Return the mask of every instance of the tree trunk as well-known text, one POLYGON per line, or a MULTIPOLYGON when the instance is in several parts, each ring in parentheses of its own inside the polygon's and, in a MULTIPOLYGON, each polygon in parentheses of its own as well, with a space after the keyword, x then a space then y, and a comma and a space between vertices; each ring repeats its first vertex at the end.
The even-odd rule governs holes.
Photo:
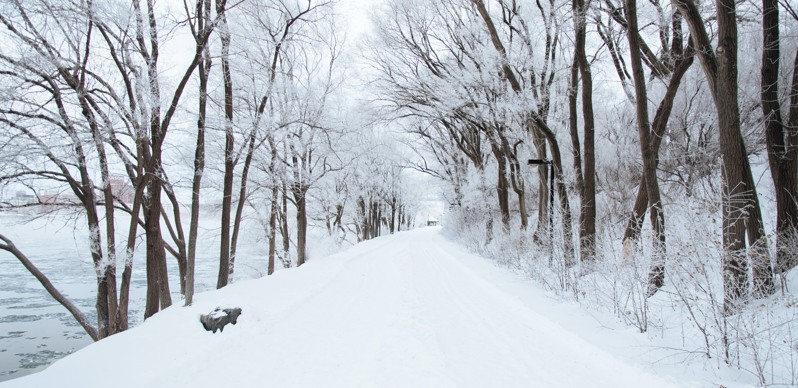
POLYGON ((589 0, 573 0, 574 19, 576 36, 575 41, 575 57, 578 63, 582 82, 582 99, 584 144, 583 149, 584 164, 583 175, 583 189, 581 195, 580 230, 580 257, 583 262, 589 262, 595 260, 596 250, 596 212, 595 151, 594 144, 595 130, 592 97, 592 76, 590 66, 586 54, 586 14, 589 8, 589 0))
MULTIPOLYGON (((676 58, 676 64, 664 96, 657 109, 652 125, 652 148, 656 159, 658 159, 658 154, 665 134, 675 98, 683 77, 694 61, 694 56, 691 42, 686 53, 678 58, 676 58)), ((639 237, 646 212, 648 203, 648 199, 646 188, 645 175, 642 175, 637 195, 633 208, 632 214, 627 224, 624 235, 623 242, 625 254, 631 254, 635 243, 639 237)))
MULTIPOLYGON (((549 195, 555 195, 549 192, 548 172, 546 168, 553 168, 553 164, 546 167, 539 166, 537 170, 539 186, 538 211, 538 218, 537 227, 533 235, 533 240, 540 242, 549 237, 542 238, 541 236, 548 236, 549 224, 549 195)), ((547 159, 546 145, 545 140, 540 132, 536 130, 532 130, 533 142, 538 159, 547 159)), ((549 244, 554 244, 550 240, 549 244)))
POLYGON ((174 256, 178 264, 179 279, 180 291, 181 295, 185 295, 185 284, 187 265, 187 255, 186 240, 182 225, 182 218, 180 212, 180 204, 167 177, 164 177, 163 184, 164 193, 166 194, 172 206, 172 210, 174 223, 170 222, 168 215, 162 207, 162 216, 167 229, 175 244, 177 249, 169 249, 170 253, 174 256))
POLYGON ((271 151, 271 158, 269 168, 271 175, 271 181, 272 187, 271 194, 268 237, 269 242, 268 253, 268 265, 267 274, 270 275, 274 273, 275 266, 276 240, 277 218, 279 211, 278 205, 279 197, 279 186, 277 180, 277 170, 276 172, 278 158, 276 146, 273 135, 269 133, 268 138, 271 151))
POLYGON ((282 183, 281 224, 281 233, 283 245, 282 257, 281 260, 284 268, 289 268, 291 263, 290 252, 290 239, 288 223, 287 188, 285 180, 283 180, 282 183))
POLYGON ((733 0, 717 0, 718 38, 718 48, 713 52, 710 40, 697 7, 692 0, 672 0, 687 22, 712 93, 718 116, 720 148, 722 156, 723 198, 722 215, 724 255, 723 275, 724 279, 724 306, 726 313, 732 313, 748 299, 748 282, 746 254, 746 234, 750 245, 755 279, 757 279, 758 287, 766 293, 772 292, 772 271, 770 267, 758 198, 740 128, 740 118, 737 97, 737 42, 736 5, 733 0))
MULTIPOLYGON (((176 110, 184 89, 200 60, 203 46, 207 40, 207 34, 203 38, 202 44, 198 44, 191 62, 175 90, 166 112, 161 119, 161 97, 158 66, 159 54, 159 40, 157 32, 157 24, 154 0, 147 0, 147 13, 150 53, 146 56, 149 96, 153 102, 149 114, 150 144, 151 154, 146 156, 145 180, 147 185, 147 193, 145 205, 145 229, 147 245, 147 276, 148 282, 147 303, 145 309, 145 318, 150 317, 158 311, 171 305, 171 298, 166 267, 165 250, 161 230, 160 220, 162 209, 161 198, 162 184, 164 180, 162 157, 162 148, 170 122, 176 110)), ((137 17, 137 38, 144 47, 143 28, 139 0, 133 2, 137 17)))
MULTIPOLYGON (((793 125, 784 125, 780 108, 778 86, 779 79, 780 55, 779 5, 777 0, 762 0, 763 53, 761 71, 761 96, 769 165, 776 195, 777 222, 776 227, 776 272, 783 273, 798 265, 798 256, 790 248, 790 241, 795 239, 796 228, 798 221, 798 152, 798 129, 793 125)), ((797 52, 793 72, 792 84, 790 121, 798 121, 798 117, 791 117, 798 115, 798 62, 797 52)), ((756 283, 754 289, 758 289, 756 283)))
POLYGON ((509 231, 510 214, 509 211, 509 186, 507 178, 507 164, 506 159, 501 151, 494 146, 494 155, 497 161, 497 184, 496 189, 503 230, 505 232, 509 231))
POLYGON ((525 184, 520 165, 517 158, 517 147, 511 147, 507 138, 500 134, 502 143, 502 147, 506 156, 510 168, 509 177, 510 184, 518 199, 519 205, 519 213, 521 224, 521 230, 526 230, 528 226, 528 217, 525 196, 525 184))
POLYGON ((397 208, 397 200, 395 196, 391 198, 390 206, 391 212, 390 216, 389 225, 390 234, 394 234, 396 231, 396 227, 395 229, 396 224, 397 208))
POLYGON ((403 211, 404 206, 400 205, 399 205, 398 209, 397 220, 397 231, 401 231, 402 230, 402 226, 404 222, 404 209, 403 211))
POLYGON ((162 168, 161 157, 161 146, 162 138, 157 111, 153 116, 151 124, 152 151, 146 167, 146 191, 144 207, 147 262, 146 260, 147 284, 147 298, 144 315, 146 319, 163 309, 171 305, 171 298, 166 270, 165 248, 162 236, 160 217, 162 212, 161 195, 163 178, 160 173, 162 168))
POLYGON ((573 162, 576 180, 576 190, 581 194, 584 188, 584 179, 582 171, 582 160, 581 149, 578 130, 578 111, 577 104, 579 89, 579 62, 575 54, 573 60, 570 70, 570 79, 568 93, 569 115, 569 130, 573 155, 573 162))
MULTIPOLYGON (((97 287, 96 308, 98 316, 98 334, 100 338, 104 338, 116 332, 115 316, 117 308, 114 209, 114 201, 103 136, 99 127, 99 121, 92 110, 92 106, 85 92, 85 71, 85 66, 80 68, 81 74, 77 76, 62 76, 70 87, 77 92, 81 111, 89 126, 97 154, 102 179, 101 190, 103 197, 106 225, 106 245, 107 251, 104 258, 101 248, 100 224, 95 189, 87 168, 84 153, 80 145, 75 145, 78 156, 81 179, 81 192, 76 194, 81 200, 86 213, 89 228, 91 253, 97 279, 97 287)), ((87 48, 85 54, 88 58, 91 33, 93 29, 93 22, 90 22, 86 41, 87 48)), ((66 126, 71 129, 70 125, 66 126)))
MULTIPOLYGON (((96 283, 96 301, 95 305, 97 313, 98 325, 98 335, 101 339, 106 337, 110 334, 109 331, 110 315, 108 303, 108 292, 106 278, 104 271, 105 267, 101 265, 103 257, 100 250, 101 244, 99 220, 94 207, 95 201, 92 193, 82 200, 87 211, 87 218, 90 234, 91 253, 95 269, 96 283)), ((84 189, 88 186, 84 184, 84 189)))
POLYGON ((250 133, 247 152, 242 170, 239 195, 239 200, 236 208, 236 212, 233 221, 233 230, 231 242, 230 269, 230 278, 234 275, 237 242, 243 214, 243 208, 248 196, 247 191, 248 173, 252 162, 255 149, 255 137, 256 133, 254 128, 250 133))
POLYGON ((518 172, 518 167, 514 167, 513 168, 511 164, 511 170, 515 170, 517 171, 511 172, 511 176, 515 176, 515 178, 511 179, 512 186, 517 196, 517 199, 519 203, 519 216, 521 223, 521 230, 526 230, 528 227, 528 216, 526 204, 525 193, 525 187, 523 182, 523 178, 520 177, 520 172, 518 172))
POLYGON ((359 232, 358 240, 361 241, 369 240, 368 223, 367 212, 365 200, 364 196, 359 196, 357 202, 358 207, 359 223, 358 221, 359 228, 359 232))
MULTIPOLYGON (((117 330, 115 317, 117 313, 118 305, 116 285, 116 255, 114 201, 107 159, 104 144, 104 140, 96 124, 97 120, 93 117, 89 117, 96 147, 98 154, 98 160, 101 170, 102 188, 105 218, 106 240, 106 254, 105 259, 95 263, 98 279, 102 279, 98 285, 98 314, 104 322, 99 325, 101 337, 115 334, 117 330)), ((91 203, 91 209, 88 213, 95 214, 92 218, 97 216, 95 204, 91 203)), ((99 223, 96 227, 97 239, 96 243, 99 244, 99 223)), ((84 107, 84 114, 89 115, 88 105, 84 107)))
MULTIPOLYGON (((133 261, 140 218, 141 207, 145 185, 142 178, 131 177, 136 189, 133 200, 132 208, 130 216, 131 218, 128 230, 127 242, 125 254, 125 263, 120 287, 119 300, 119 307, 117 311, 116 321, 116 325, 119 332, 127 330, 129 326, 129 298, 132 275, 133 261)), ((138 177, 143 177, 141 163, 138 168, 138 177)), ((139 155, 142 144, 137 144, 139 155)), ((142 159, 141 154, 138 159, 142 159)))
MULTIPOLYGON (((153 315, 162 309, 171 305, 171 297, 169 293, 168 278, 164 272, 166 260, 165 255, 165 250, 160 227, 161 205, 160 201, 161 181, 158 177, 148 179, 147 189, 148 194, 145 206, 145 228, 147 251, 146 271, 147 275, 147 298, 144 315, 145 319, 153 315)), ((149 175, 155 172, 148 172, 149 175)))
MULTIPOLYGON (((205 46, 202 55, 202 60, 199 66, 199 99, 196 147, 195 145, 194 173, 192 183, 192 194, 189 233, 187 252, 185 284, 185 305, 190 306, 193 302, 195 283, 196 246, 197 245, 200 202, 201 181, 204 174, 205 162, 205 132, 206 128, 208 79, 212 64, 209 47, 205 46)), ((204 31, 206 26, 210 21, 210 0, 197 1, 197 31, 204 31)))
POLYGON ((307 189, 302 184, 296 183, 292 185, 292 190, 296 204, 297 214, 296 213, 297 229, 297 239, 296 243, 297 249, 297 266, 300 266, 304 264, 306 260, 306 249, 307 227, 306 196, 307 189))
POLYGON ((646 189, 653 233, 651 263, 649 272, 648 295, 652 295, 664 285, 665 267, 665 222, 658 183, 657 172, 657 159, 649 122, 648 111, 648 98, 640 50, 637 19, 637 11, 636 0, 626 0, 626 10, 628 24, 627 35, 630 47, 630 53, 635 93, 636 116, 643 164, 643 173, 646 189))
POLYGON ((371 234, 369 238, 372 239, 380 236, 381 232, 381 207, 379 202, 373 199, 371 200, 370 209, 371 216, 370 221, 370 228, 371 234))
POLYGON ((233 89, 231 71, 229 63, 229 54, 231 38, 225 12, 225 1, 216 0, 216 11, 220 21, 219 27, 221 40, 221 56, 224 85, 224 107, 225 119, 224 126, 225 130, 224 169, 221 225, 220 262, 217 284, 217 289, 225 286, 229 283, 230 267, 230 250, 231 246, 230 237, 230 231, 232 200, 232 190, 235 164, 234 151, 233 120, 233 89))
MULTIPOLYGON (((734 0, 718 0, 718 47, 716 51, 718 60, 717 95, 716 105, 718 110, 719 119, 721 151, 723 155, 728 195, 728 235, 726 241, 730 255, 729 266, 732 272, 745 267, 740 265, 744 257, 736 253, 745 248, 745 234, 747 234, 749 246, 752 250, 751 255, 755 294, 758 296, 772 294, 775 290, 767 249, 767 245, 757 193, 740 127, 739 109, 737 99, 738 79, 737 64, 737 24, 734 0)), ((742 289, 747 279, 737 280, 732 297, 742 296, 742 289)))
POLYGON ((46 276, 14 245, 12 241, 0 233, 0 240, 4 241, 0 245, 0 250, 5 250, 13 254, 40 283, 50 295, 70 312, 70 313, 93 340, 97 341, 102 338, 99 334, 97 329, 91 324, 89 318, 84 314, 52 284, 46 276))

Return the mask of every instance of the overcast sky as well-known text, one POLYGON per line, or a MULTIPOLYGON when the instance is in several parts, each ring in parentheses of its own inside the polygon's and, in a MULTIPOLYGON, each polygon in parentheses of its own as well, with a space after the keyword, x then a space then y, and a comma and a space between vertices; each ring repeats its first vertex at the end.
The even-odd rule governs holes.
POLYGON ((368 31, 371 27, 369 16, 369 11, 382 2, 379 0, 339 0, 337 5, 338 12, 342 15, 341 20, 341 26, 348 30, 348 41, 355 42, 361 34, 368 31))

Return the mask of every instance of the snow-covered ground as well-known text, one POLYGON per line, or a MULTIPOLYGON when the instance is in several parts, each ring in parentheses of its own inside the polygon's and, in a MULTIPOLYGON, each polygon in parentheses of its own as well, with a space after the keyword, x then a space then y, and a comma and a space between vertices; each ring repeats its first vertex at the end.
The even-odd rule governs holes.
MULTIPOLYGON (((54 361, 86 346, 93 341, 62 306, 52 298, 15 257, 5 252, 0 252, 0 381, 16 378, 43 369, 54 361)), ((53 283, 60 290, 94 321, 96 321, 94 271, 87 243, 85 221, 61 214, 44 217, 36 211, 25 213, 0 213, 0 232, 12 239, 15 243, 53 283)), ((201 219, 199 249, 197 261, 197 291, 214 290, 218 268, 218 217, 213 215, 201 219)), ((257 231, 248 232, 244 230, 241 238, 247 246, 241 247, 235 280, 260 277, 265 271, 264 246, 256 242, 257 231)), ((143 247, 136 254, 131 291, 130 313, 131 327, 142 321, 146 289, 143 247)), ((178 271, 175 261, 170 258, 168 262, 174 304, 181 304, 178 283, 178 271)), ((127 219, 117 219, 117 226, 126 225, 127 219)), ((126 236, 118 236, 120 242, 126 236)))
POLYGON ((200 293, 192 307, 171 307, 133 329, 91 345, 51 365, 41 372, 3 383, 3 387, 40 387, 79 385, 83 387, 164 386, 385 387, 599 387, 736 386, 733 371, 701 370, 655 361, 666 357, 668 352, 630 329, 610 329, 602 318, 592 316, 574 304, 563 304, 522 278, 468 252, 442 235, 439 228, 424 228, 359 244, 340 254, 314 259, 300 268, 277 272, 274 276, 232 284, 222 290, 200 293), (197 318, 219 306, 238 306, 244 310, 236 326, 228 325, 223 333, 206 332, 197 318))

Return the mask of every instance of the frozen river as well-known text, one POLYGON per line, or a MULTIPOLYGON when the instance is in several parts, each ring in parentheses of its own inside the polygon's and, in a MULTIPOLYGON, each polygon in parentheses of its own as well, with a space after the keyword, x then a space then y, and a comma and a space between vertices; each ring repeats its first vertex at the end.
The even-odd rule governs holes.
MULTIPOLYGON (((12 254, 0 250, 0 382, 39 371, 55 361, 91 343, 91 339, 66 310, 54 300, 12 254)), ((31 220, 29 215, 0 214, 0 232, 10 238, 52 282, 52 283, 96 323, 94 270, 90 259, 83 220, 69 221, 65 217, 31 220)), ((197 262, 197 293, 215 287, 218 266, 218 229, 202 228, 200 232, 200 245, 197 262)), ((130 304, 130 325, 134 326, 142 321, 146 283, 143 252, 139 252, 135 261, 130 304)), ((255 238, 245 234, 240 243, 250 248, 240 250, 237 274, 238 278, 257 277, 265 266, 255 238)), ((176 265, 169 256, 171 287, 174 304, 181 304, 176 265)), ((215 220, 208 219, 203 224, 212 225, 215 220)))

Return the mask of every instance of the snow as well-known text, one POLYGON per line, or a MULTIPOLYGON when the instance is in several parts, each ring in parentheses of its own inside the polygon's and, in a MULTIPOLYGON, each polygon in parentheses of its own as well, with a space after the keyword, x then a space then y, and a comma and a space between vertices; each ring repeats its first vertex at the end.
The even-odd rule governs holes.
POLYGON ((642 354, 652 352, 645 337, 626 331, 609 331, 584 311, 550 298, 522 278, 497 267, 447 239, 438 228, 425 228, 360 243, 345 252, 308 262, 303 267, 278 272, 269 277, 236 283, 219 290, 198 294, 192 307, 171 306, 137 327, 91 345, 51 365, 44 371, 0 384, 4 388, 76 385, 83 387, 205 386, 344 387, 631 387, 718 386, 703 379, 689 380, 681 373, 649 363, 642 354), (228 325, 223 333, 205 332, 198 318, 219 306, 237 306, 243 309, 237 325, 228 325))
POLYGON ((218 308, 214 310, 210 313, 207 315, 211 318, 220 318, 228 315, 227 312, 222 309, 220 308, 222 307, 216 307, 218 308))

